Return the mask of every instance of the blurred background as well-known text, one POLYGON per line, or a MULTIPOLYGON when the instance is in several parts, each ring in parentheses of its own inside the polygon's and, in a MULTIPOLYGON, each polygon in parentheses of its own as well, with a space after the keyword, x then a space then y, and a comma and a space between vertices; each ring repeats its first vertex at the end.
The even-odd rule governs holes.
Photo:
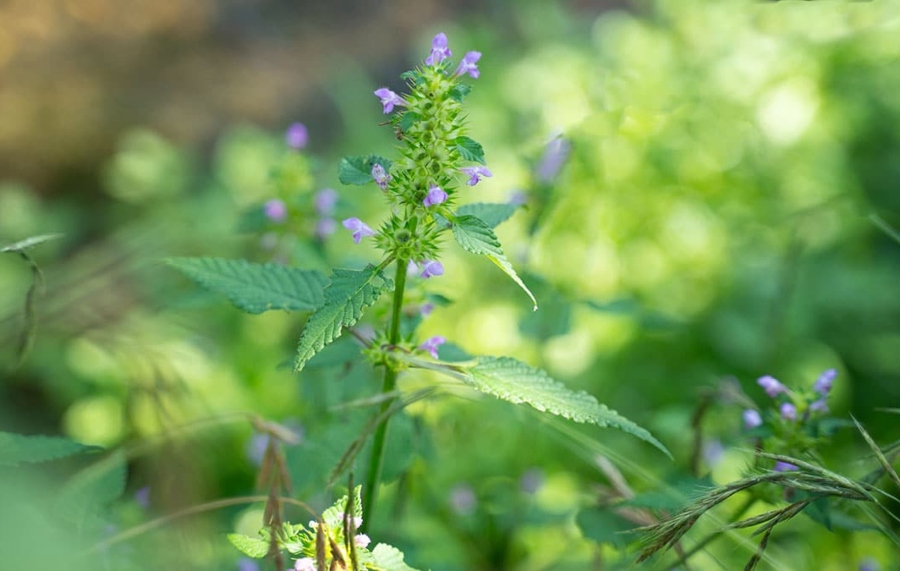
MULTIPOLYGON (((526 410, 460 393, 418 403, 392 425, 385 495, 375 537, 403 548, 411 566, 435 569, 632 569, 630 522, 592 513, 612 483, 609 458, 639 492, 697 476, 721 483, 738 477, 749 461, 751 443, 741 431, 739 391, 766 407, 755 378, 771 373, 790 386, 808 386, 827 367, 839 370, 830 405, 835 418, 857 417, 882 444, 896 439, 896 417, 878 409, 900 406, 900 46, 900 18, 887 2, 476 1, 96 0, 0 1, 0 247, 42 233, 62 236, 27 250, 42 282, 28 302, 36 271, 27 259, 0 253, 0 431, 54 435, 125 452, 120 496, 98 524, 70 541, 87 545, 149 520, 212 500, 252 494, 262 443, 247 415, 285 423, 302 442, 285 450, 297 496, 321 510, 333 501, 327 475, 361 429, 370 411, 340 405, 378 391, 378 384, 350 339, 336 344, 297 375, 288 366, 305 316, 274 311, 253 317, 198 289, 161 262, 172 256, 219 256, 311 268, 359 267, 377 256, 369 245, 354 246, 347 231, 324 231, 313 203, 320 190, 334 187, 340 196, 328 220, 359 216, 374 226, 386 214, 377 191, 338 184, 337 163, 342 155, 392 155, 395 142, 372 91, 384 85, 402 93, 401 73, 423 61, 435 32, 446 31, 455 57, 481 50, 480 74, 466 103, 472 137, 482 143, 494 177, 479 184, 463 202, 525 202, 517 215, 497 229, 505 250, 538 298, 540 311, 490 264, 448 247, 445 277, 415 286, 420 300, 451 298, 424 321, 421 336, 443 334, 471 354, 510 355, 544 369, 651 430, 674 453, 674 463, 627 435, 543 421, 526 410), (283 132, 295 121, 307 125, 310 142, 301 150, 287 147, 283 132), (266 220, 261 205, 277 197, 289 206, 286 221, 266 220), (702 422, 691 421, 704 398, 712 404, 702 422)), ((139 553, 156 552, 149 568, 238 569, 240 555, 223 540, 226 532, 256 533, 262 508, 239 505, 181 519, 105 550, 105 566, 141 569, 139 553)), ((840 542, 810 519, 769 545, 773 569, 853 569, 868 556, 890 566, 890 546, 877 533, 839 530, 840 542)), ((849 429, 821 452, 827 465, 859 474, 868 449, 849 429)), ((753 552, 726 541, 720 550, 697 558, 697 569, 732 569, 753 552)), ((55 486, 88 463, 69 460, 39 473, 55 486)), ((32 536, 68 535, 66 522, 42 523, 32 536)), ((408 391, 433 379, 410 376, 408 391)))

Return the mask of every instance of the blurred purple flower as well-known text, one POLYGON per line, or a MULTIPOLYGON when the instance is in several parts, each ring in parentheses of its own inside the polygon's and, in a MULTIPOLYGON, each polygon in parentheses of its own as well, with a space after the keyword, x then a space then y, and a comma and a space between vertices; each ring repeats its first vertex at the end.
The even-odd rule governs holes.
POLYGON ((269 442, 269 435, 261 433, 254 433, 246 447, 246 455, 248 460, 255 466, 260 466, 269 442))
POLYGON ((332 214, 338 199, 338 194, 333 188, 324 188, 317 192, 314 197, 314 207, 317 214, 324 216, 332 214))
POLYGON ((431 260, 422 261, 422 270, 420 277, 427 279, 434 276, 440 276, 444 274, 444 269, 442 265, 439 261, 431 260))
POLYGON ((260 568, 258 564, 255 560, 246 557, 240 558, 237 563, 237 567, 238 571, 260 571, 260 568))
POLYGON ((477 506, 477 499, 473 489, 468 484, 458 484, 451 489, 449 502, 453 511, 459 515, 469 515, 473 513, 477 506))
POLYGON ((304 557, 295 561, 294 570, 297 571, 316 571, 317 569, 316 564, 314 559, 308 557, 304 557))
POLYGON ((544 472, 539 468, 535 467, 529 469, 521 475, 519 483, 521 490, 525 493, 531 495, 536 493, 543 485, 546 478, 544 472))
POLYGON ((744 426, 747 430, 751 430, 762 425, 763 422, 760 414, 757 410, 753 409, 748 409, 743 412, 743 420, 744 426))
POLYGON ((431 185, 425 198, 423 204, 426 208, 432 206, 441 204, 447 200, 448 196, 446 192, 440 187, 436 185, 431 185))
POLYGON ((380 88, 374 91, 374 93, 380 100, 383 106, 383 113, 387 114, 392 112, 395 106, 405 106, 406 102, 401 97, 391 90, 387 88, 380 88))
POLYGON ((813 390, 824 397, 828 395, 832 388, 833 382, 837 375, 837 371, 834 369, 828 369, 822 373, 814 383, 813 390))
POLYGON ((470 177, 466 185, 472 186, 476 185, 482 178, 492 177, 491 171, 485 167, 479 166, 475 166, 471 167, 462 167, 460 170, 468 176, 470 177))
POLYGON ((528 200, 528 195, 525 191, 521 190, 514 190, 509 196, 508 203, 515 206, 521 206, 526 204, 528 200))
POLYGON ((767 395, 774 398, 779 394, 788 392, 785 386, 772 376, 766 375, 758 379, 757 382, 765 391, 767 395))
POLYGON ((442 336, 432 336, 420 345, 419 344, 418 349, 426 351, 435 359, 439 359, 438 350, 439 346, 446 342, 446 339, 442 336))
POLYGON ((317 220, 314 231, 316 237, 323 240, 335 232, 337 225, 336 220, 329 218, 322 218, 317 220))
POLYGON ((538 180, 544 183, 551 183, 558 175, 568 158, 571 148, 569 141, 560 135, 549 142, 545 148, 544 152, 537 166, 536 173, 538 180))
POLYGON ((303 123, 295 122, 289 126, 285 133, 285 141, 288 146, 294 149, 301 150, 308 144, 308 129, 303 123))
POLYGON ((266 217, 270 219, 271 221, 281 223, 287 218, 287 208, 284 202, 279 199, 271 199, 263 204, 263 211, 266 217))
POLYGON ((810 404, 809 409, 810 411, 814 412, 829 413, 829 408, 825 397, 823 397, 810 404))
POLYGON ((793 421, 797 420, 797 411, 796 406, 790 403, 782 403, 780 407, 780 412, 782 419, 793 421))
POLYGON ((137 504, 144 509, 148 509, 150 504, 150 493, 151 491, 150 486, 144 486, 137 490, 134 494, 134 498, 137 504))
POLYGON ((717 439, 711 439, 703 442, 702 449, 702 456, 706 465, 711 467, 717 465, 721 460, 724 455, 725 448, 721 441, 717 439))
POLYGON ((347 229, 352 231, 352 236, 355 243, 358 245, 363 237, 375 235, 376 232, 358 218, 353 217, 343 220, 342 225, 347 229))
POLYGON ((880 571, 881 567, 879 563, 875 559, 868 557, 859 563, 858 571, 880 571))
POLYGON ((391 179, 390 174, 386 172, 383 166, 379 163, 375 163, 372 168, 371 173, 376 183, 382 190, 386 190, 388 183, 391 179))
POLYGON ((781 461, 777 461, 773 469, 776 472, 781 472, 797 470, 798 469, 795 465, 781 461))
POLYGON ((366 548, 372 542, 369 536, 365 534, 358 534, 354 536, 354 541, 357 547, 366 548))
POLYGON ((455 76, 459 76, 468 73, 472 79, 479 78, 480 72, 476 65, 482 54, 476 51, 471 51, 466 53, 466 54, 460 62, 455 72, 455 76))
POLYGON ((430 315, 433 311, 436 305, 430 302, 426 302, 419 306, 419 312, 422 317, 426 317, 430 315))
POLYGON ((451 56, 452 53, 448 46, 448 38, 444 32, 439 33, 433 38, 431 51, 425 62, 426 65, 431 66, 440 64, 443 60, 451 56))

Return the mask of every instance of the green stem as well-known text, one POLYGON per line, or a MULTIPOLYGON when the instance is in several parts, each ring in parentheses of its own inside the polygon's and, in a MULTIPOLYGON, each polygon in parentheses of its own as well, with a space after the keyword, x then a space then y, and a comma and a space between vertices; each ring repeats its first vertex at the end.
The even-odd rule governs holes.
MULTIPOLYGON (((364 532, 368 530, 376 502, 378 488, 380 483, 385 453, 385 442, 389 418, 388 415, 379 425, 374 435, 372 453, 370 460, 363 498, 363 522, 361 528, 364 532)), ((409 260, 405 258, 397 258, 395 281, 391 318, 388 334, 388 342, 391 346, 398 344, 400 337, 400 325, 407 271, 409 260)), ((385 369, 382 390, 382 395, 395 391, 397 376, 397 369, 389 365, 385 369)), ((395 399, 387 399, 382 402, 378 415, 384 415, 395 399)))
MULTIPOLYGON (((722 529, 714 532, 707 536, 689 550, 681 555, 677 564, 686 563, 692 556, 706 547, 710 543, 726 530, 722 529)), ((752 493, 732 514, 729 518, 728 524, 731 524, 739 520, 753 505, 758 500, 752 493)))

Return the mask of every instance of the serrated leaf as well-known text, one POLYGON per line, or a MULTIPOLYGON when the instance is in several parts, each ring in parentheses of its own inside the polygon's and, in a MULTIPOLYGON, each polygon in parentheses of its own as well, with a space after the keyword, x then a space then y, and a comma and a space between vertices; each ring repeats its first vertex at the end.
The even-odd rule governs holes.
POLYGON ((484 153, 481 144, 466 136, 460 136, 455 139, 456 148, 463 159, 474 162, 477 162, 483 165, 485 164, 484 153))
POLYGON ((301 334, 294 366, 294 371, 300 371, 309 359, 341 335, 342 328, 354 325, 362 315, 365 309, 373 304, 383 292, 393 290, 393 282, 383 277, 378 269, 370 265, 364 270, 356 270, 334 269, 330 279, 330 284, 323 290, 324 302, 309 318, 301 334), (382 282, 379 286, 372 283, 377 275, 382 282))
POLYGON ((420 115, 414 112, 410 111, 405 111, 402 116, 399 123, 400 129, 404 131, 408 131, 413 125, 413 124, 421 119, 420 115))
POLYGON ((72 455, 95 448, 65 438, 41 436, 28 436, 0 431, 0 466, 17 466, 22 463, 29 463, 42 462, 72 455))
POLYGON ((165 261, 205 289, 224 295, 238 308, 249 313, 256 314, 278 309, 292 311, 314 310, 324 302, 322 291, 328 281, 319 271, 292 268, 276 264, 257 264, 242 260, 231 260, 219 258, 172 258, 165 261))
POLYGON ((264 557, 268 554, 269 546, 269 541, 250 537, 240 534, 232 533, 227 535, 229 542, 240 551, 249 557, 258 559, 264 557))
POLYGON ((532 293, 519 277, 512 266, 503 253, 498 239, 490 227, 486 223, 475 216, 465 215, 457 218, 453 223, 453 234, 458 244, 464 249, 472 253, 486 256, 515 282, 532 299, 534 311, 538 309, 537 301, 532 293))
POLYGON ((453 99, 461 103, 465 97, 470 93, 472 88, 470 84, 458 83, 449 91, 449 96, 453 99))
POLYGON ((464 216, 469 215, 477 217, 491 228, 495 228, 500 224, 510 218, 520 206, 509 203, 473 203, 461 206, 456 212, 457 216, 464 216))
POLYGON ((57 497, 57 506, 56 513, 62 518, 75 524, 76 528, 97 527, 102 524, 102 511, 105 506, 120 496, 125 489, 126 467, 124 456, 120 451, 115 453, 81 471, 65 484, 57 497))
POLYGON ((56 233, 54 234, 47 234, 30 237, 14 243, 4 246, 0 249, 0 253, 11 252, 18 252, 35 246, 48 241, 61 238, 63 234, 56 233))
POLYGON ((372 168, 376 163, 381 164, 385 171, 389 171, 392 164, 390 160, 376 155, 366 155, 362 156, 344 157, 340 160, 339 167, 339 179, 342 184, 351 185, 364 185, 374 180, 371 173, 372 168))
POLYGON ((603 427, 618 428, 651 444, 668 455, 667 449, 646 430, 597 401, 594 397, 583 391, 573 391, 550 377, 546 372, 509 357, 481 357, 476 365, 467 370, 467 382, 476 390, 515 404, 525 403, 542 412, 548 412, 581 423, 588 423, 603 427))
POLYGON ((375 546, 371 553, 374 563, 380 571, 418 571, 404 563, 404 556, 402 552, 396 548, 386 544, 380 543, 375 546))
MULTIPOLYGON (((344 526, 342 520, 347 502, 349 496, 345 495, 339 499, 329 508, 324 511, 322 515, 322 519, 330 529, 344 526)), ((357 485, 354 490, 353 516, 357 518, 361 518, 363 513, 361 501, 361 493, 362 485, 357 485)))

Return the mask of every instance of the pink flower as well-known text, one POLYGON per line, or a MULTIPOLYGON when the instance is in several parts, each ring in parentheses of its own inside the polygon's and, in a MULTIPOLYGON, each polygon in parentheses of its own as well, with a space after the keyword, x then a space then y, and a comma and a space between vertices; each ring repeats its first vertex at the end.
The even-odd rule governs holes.
POLYGON ((303 149, 308 144, 308 132, 307 128, 303 123, 295 122, 289 126, 285 133, 285 141, 288 146, 294 149, 299 150, 303 149))
POLYGON ((263 209, 265 216, 274 222, 283 222, 287 216, 287 208, 284 202, 279 199, 272 199, 263 204, 263 209))

